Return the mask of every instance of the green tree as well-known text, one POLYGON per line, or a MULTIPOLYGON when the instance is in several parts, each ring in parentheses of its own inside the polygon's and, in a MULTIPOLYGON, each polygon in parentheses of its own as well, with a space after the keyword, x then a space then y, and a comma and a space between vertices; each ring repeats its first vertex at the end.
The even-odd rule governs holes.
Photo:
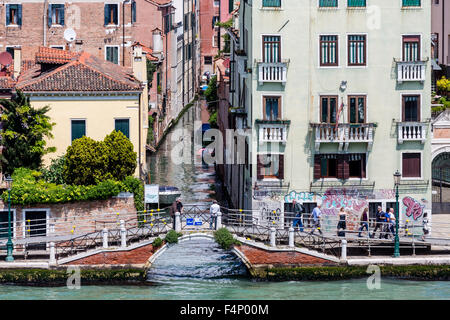
POLYGON ((113 131, 112 133, 105 137, 104 142, 106 149, 108 163, 107 168, 108 172, 113 179, 121 181, 127 177, 133 175, 136 169, 137 163, 137 153, 133 151, 133 145, 129 139, 120 131, 113 131))
POLYGON ((217 91, 217 76, 213 76, 210 80, 208 86, 208 88, 206 89, 204 94, 207 102, 208 102, 208 108, 210 112, 216 109, 217 109, 218 94, 217 91))
POLYGON ((42 170, 43 176, 46 182, 58 184, 65 184, 63 172, 65 163, 65 159, 64 155, 54 159, 52 159, 49 167, 42 170))
POLYGON ((1 119, 3 126, 1 134, 1 143, 4 149, 1 159, 3 172, 10 173, 14 172, 14 168, 23 167, 33 169, 37 169, 41 167, 42 163, 42 156, 57 149, 53 147, 47 149, 45 138, 53 138, 51 131, 54 125, 47 113, 50 109, 48 106, 38 109, 32 107, 29 98, 24 95, 21 91, 17 90, 11 100, 1 99, 0 104, 3 108, 3 112, 1 119))

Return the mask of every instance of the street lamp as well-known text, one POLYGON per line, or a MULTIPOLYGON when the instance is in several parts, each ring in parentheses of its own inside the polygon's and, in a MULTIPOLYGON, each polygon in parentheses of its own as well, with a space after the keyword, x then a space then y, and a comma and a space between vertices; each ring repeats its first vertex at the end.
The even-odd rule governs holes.
POLYGON ((399 228, 399 196, 398 189, 400 182, 401 177, 401 173, 397 170, 394 174, 394 181, 396 189, 396 209, 395 211, 396 225, 395 242, 394 257, 398 257, 400 256, 399 243, 399 238, 398 234, 399 228))
POLYGON ((5 260, 6 262, 10 262, 14 261, 13 254, 13 246, 11 230, 11 196, 10 198, 11 192, 11 188, 13 180, 9 175, 5 179, 6 184, 8 191, 8 232, 7 251, 7 255, 5 260))

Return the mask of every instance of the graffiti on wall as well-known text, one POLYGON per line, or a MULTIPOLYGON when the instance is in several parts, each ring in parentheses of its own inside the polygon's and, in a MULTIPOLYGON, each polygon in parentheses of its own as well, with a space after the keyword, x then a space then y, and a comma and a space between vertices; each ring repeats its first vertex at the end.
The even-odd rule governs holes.
POLYGON ((425 205, 423 205, 413 198, 408 196, 404 197, 402 201, 404 205, 403 212, 406 217, 411 217, 415 220, 417 220, 422 216, 424 211, 425 205))
POLYGON ((270 201, 266 200, 264 201, 260 201, 254 202, 256 211, 254 214, 254 218, 256 219, 255 223, 262 225, 274 225, 274 224, 282 226, 284 222, 284 210, 282 209, 280 201, 270 201))

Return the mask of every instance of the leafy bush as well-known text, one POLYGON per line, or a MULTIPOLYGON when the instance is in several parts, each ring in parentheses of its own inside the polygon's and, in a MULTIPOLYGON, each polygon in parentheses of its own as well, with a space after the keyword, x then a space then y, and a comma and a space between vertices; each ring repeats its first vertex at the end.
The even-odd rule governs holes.
POLYGON ((133 146, 129 139, 121 132, 114 131, 105 137, 104 141, 96 141, 88 137, 84 137, 74 140, 67 150, 63 172, 64 179, 68 184, 83 185, 94 185, 106 180, 123 180, 128 176, 133 174, 137 165, 137 154, 133 150, 133 146))
POLYGON ((437 82, 437 87, 438 91, 446 95, 449 91, 450 93, 450 80, 444 77, 444 76, 439 80, 437 82))
POLYGON ((178 233, 174 230, 170 230, 167 234, 165 238, 165 240, 166 242, 171 244, 178 243, 178 239, 180 235, 179 233, 178 233))
POLYGON ((218 112, 216 111, 214 111, 211 115, 208 121, 210 124, 211 128, 218 128, 217 121, 218 112))
POLYGON ((58 184, 65 184, 63 172, 65 163, 65 156, 61 156, 57 158, 52 160, 50 166, 47 168, 42 169, 43 177, 47 182, 58 184))
POLYGON ((152 243, 153 248, 156 248, 154 249, 161 247, 163 244, 163 240, 161 238, 157 237, 152 243))
POLYGON ((240 243, 236 240, 233 237, 229 230, 225 228, 222 228, 214 232, 214 237, 216 241, 220 246, 222 248, 225 250, 229 250, 234 245, 239 245, 240 243))

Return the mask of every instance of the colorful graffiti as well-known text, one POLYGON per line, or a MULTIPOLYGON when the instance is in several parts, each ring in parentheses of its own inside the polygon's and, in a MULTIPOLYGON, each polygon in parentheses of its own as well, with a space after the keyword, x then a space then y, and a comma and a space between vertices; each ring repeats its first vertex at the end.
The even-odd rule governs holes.
POLYGON ((293 200, 296 200, 298 202, 305 202, 305 201, 309 202, 313 202, 315 199, 316 194, 311 192, 300 192, 298 193, 294 191, 291 191, 289 194, 284 196, 285 203, 292 203, 293 200))
POLYGON ((423 215, 423 211, 425 207, 426 206, 422 205, 417 201, 411 197, 404 197, 402 201, 404 205, 404 213, 407 217, 411 217, 412 216, 414 220, 416 220, 423 215))

